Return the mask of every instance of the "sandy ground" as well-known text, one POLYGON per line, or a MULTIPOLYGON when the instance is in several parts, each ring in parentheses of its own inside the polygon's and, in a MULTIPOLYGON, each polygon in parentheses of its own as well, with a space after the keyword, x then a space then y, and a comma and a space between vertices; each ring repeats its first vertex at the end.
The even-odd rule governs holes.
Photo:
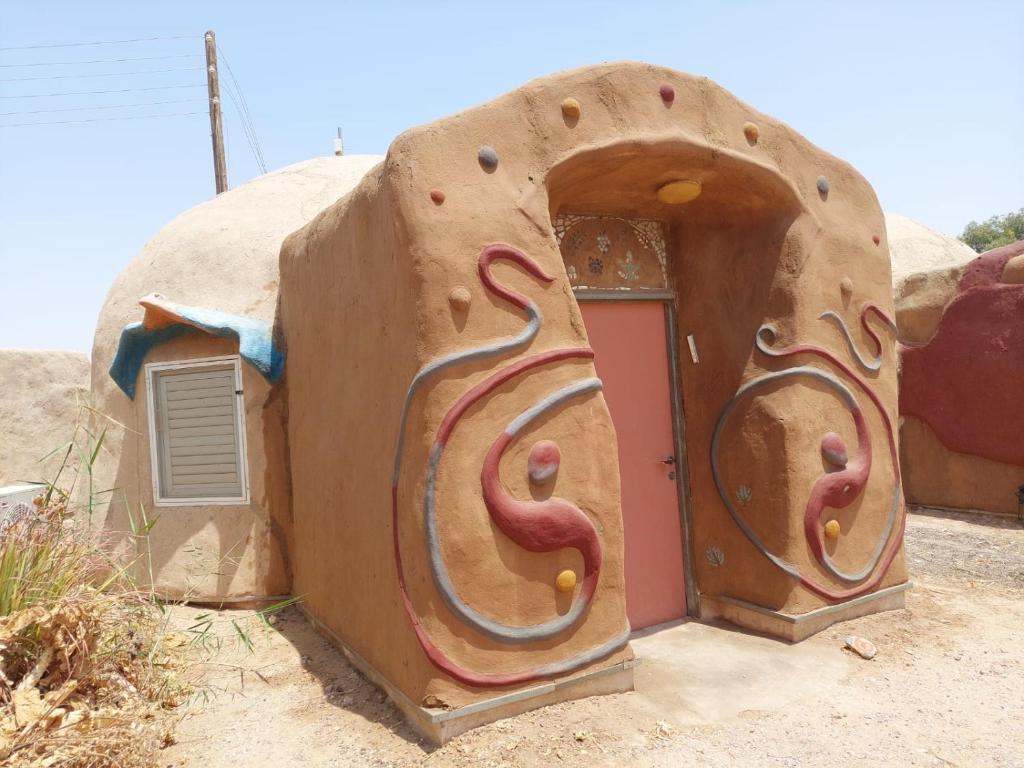
MULTIPOLYGON (((175 744, 162 753, 164 766, 215 768, 234 766, 486 766, 490 767, 617 766, 1024 766, 1024 530, 1014 520, 921 513, 910 517, 906 543, 915 582, 906 609, 839 624, 795 646, 721 626, 686 621, 633 640, 643 664, 637 669, 636 692, 563 703, 479 728, 436 750, 420 740, 378 690, 360 675, 294 611, 280 615, 276 632, 257 632, 252 652, 230 642, 204 666, 203 697, 182 719, 175 744), (868 662, 841 648, 848 634, 864 636, 879 646, 878 657, 868 662)), ((182 621, 197 611, 181 608, 182 621)), ((242 612, 224 612, 222 618, 240 617, 242 612)))

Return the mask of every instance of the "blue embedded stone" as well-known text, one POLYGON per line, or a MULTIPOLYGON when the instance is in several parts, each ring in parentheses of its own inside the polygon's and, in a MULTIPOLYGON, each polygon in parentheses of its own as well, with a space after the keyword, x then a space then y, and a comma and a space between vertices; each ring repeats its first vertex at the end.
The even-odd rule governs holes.
POLYGON ((488 172, 492 172, 497 168, 498 162, 498 153, 493 147, 486 145, 481 147, 478 153, 478 160, 482 168, 488 172))

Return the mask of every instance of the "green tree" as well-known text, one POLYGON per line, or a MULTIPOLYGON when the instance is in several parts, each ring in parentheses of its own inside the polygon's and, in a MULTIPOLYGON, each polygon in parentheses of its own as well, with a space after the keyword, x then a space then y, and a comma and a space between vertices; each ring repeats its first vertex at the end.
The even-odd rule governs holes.
POLYGON ((1024 207, 1015 212, 1011 212, 1003 216, 993 216, 985 221, 980 223, 972 221, 967 225, 959 239, 979 253, 1009 244, 1024 238, 1024 207))

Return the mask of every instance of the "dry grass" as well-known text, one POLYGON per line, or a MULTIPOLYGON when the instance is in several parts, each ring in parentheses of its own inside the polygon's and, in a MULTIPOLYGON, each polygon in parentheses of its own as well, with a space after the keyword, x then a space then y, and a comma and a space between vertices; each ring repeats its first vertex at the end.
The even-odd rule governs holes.
POLYGON ((56 494, 47 494, 51 500, 38 499, 36 511, 10 524, 0 536, 0 763, 12 766, 39 766, 84 767, 150 765, 157 751, 170 739, 171 725, 170 709, 180 703, 188 691, 175 681, 173 654, 180 656, 179 650, 166 649, 161 615, 146 594, 134 589, 123 568, 109 558, 100 540, 66 518, 66 503, 56 494))
MULTIPOLYGON (((54 452, 63 457, 56 474, 30 512, 0 523, 0 764, 14 768, 40 767, 87 768, 152 765, 157 751, 171 738, 172 710, 187 695, 188 687, 177 682, 175 666, 183 650, 165 639, 165 619, 151 595, 136 588, 127 574, 132 564, 117 560, 90 524, 96 497, 92 487, 92 467, 103 444, 104 432, 96 436, 79 425, 71 442, 54 452), (77 490, 87 501, 72 511, 70 500, 77 490), (66 491, 58 487, 62 479, 67 481, 66 491)), ((150 527, 144 518, 132 535, 144 536, 150 527)))
MULTIPOLYGON (((242 617, 223 619, 213 613, 200 614, 178 632, 171 629, 179 622, 173 607, 162 603, 152 589, 138 589, 128 573, 137 570, 148 572, 148 583, 153 584, 148 538, 156 522, 141 505, 129 517, 131 531, 105 540, 94 524, 94 511, 113 490, 97 491, 93 485, 93 466, 104 444, 105 430, 95 433, 79 423, 70 442, 49 454, 61 457, 55 476, 30 513, 0 522, 0 764, 6 768, 140 768, 158 763, 158 751, 173 741, 173 730, 191 699, 206 701, 218 693, 205 682, 202 671, 229 638, 252 652, 256 628, 271 631, 272 615, 295 601, 290 599, 242 617), (132 538, 138 557, 127 561, 115 555, 117 539, 132 538)), ((101 420, 107 418, 83 405, 83 411, 101 420)))

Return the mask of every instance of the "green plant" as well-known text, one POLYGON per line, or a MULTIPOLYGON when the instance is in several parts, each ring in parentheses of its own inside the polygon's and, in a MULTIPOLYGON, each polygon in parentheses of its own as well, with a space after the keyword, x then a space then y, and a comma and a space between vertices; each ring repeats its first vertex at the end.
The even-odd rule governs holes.
POLYGON ((168 732, 160 710, 184 698, 185 690, 163 669, 148 662, 152 646, 160 643, 156 617, 144 594, 135 589, 125 568, 116 563, 93 532, 68 519, 67 492, 51 487, 36 500, 35 510, 8 522, 0 539, 0 761, 7 765, 146 765, 168 732), (122 692, 111 700, 110 691, 122 692))
POLYGON ((1024 238, 1024 207, 1017 211, 1008 213, 1002 216, 996 215, 980 223, 972 221, 967 225, 959 239, 979 253, 1013 243, 1024 238))
MULTIPOLYGON (((41 462, 59 456, 54 473, 29 513, 5 522, 0 530, 0 762, 4 765, 139 766, 152 764, 161 745, 171 738, 172 723, 166 712, 197 697, 207 701, 213 690, 203 683, 201 670, 230 638, 250 652, 255 646, 253 627, 273 631, 271 616, 297 600, 288 599, 249 614, 179 611, 156 593, 150 537, 158 522, 141 503, 134 507, 120 489, 96 490, 95 470, 106 441, 107 429, 91 430, 80 423, 69 442, 44 457, 41 462), (127 514, 129 531, 121 532, 135 543, 133 555, 116 554, 118 537, 95 525, 94 513, 119 494, 127 514), (140 588, 131 576, 141 564, 145 569, 146 586, 140 588)), ((194 584, 231 564, 230 553, 210 563, 202 562, 194 584)), ((184 603, 197 594, 192 586, 178 599, 184 603)))
POLYGON ((0 617, 41 605, 49 605, 84 585, 103 591, 124 577, 123 571, 104 555, 102 549, 64 524, 66 501, 62 498, 60 502, 39 503, 35 512, 12 522, 0 537, 0 617))
POLYGON ((91 520, 98 496, 93 483, 94 468, 106 435, 105 428, 96 435, 79 423, 70 441, 41 458, 41 462, 59 453, 61 460, 52 479, 42 483, 46 490, 35 500, 34 511, 6 523, 0 535, 0 618, 35 606, 52 604, 78 588, 89 587, 104 592, 115 586, 124 589, 132 589, 126 565, 115 562, 107 553, 101 541, 88 526, 73 519, 72 496, 79 480, 84 476, 86 484, 84 491, 86 517, 91 520), (66 490, 60 486, 67 474, 71 475, 66 490))

